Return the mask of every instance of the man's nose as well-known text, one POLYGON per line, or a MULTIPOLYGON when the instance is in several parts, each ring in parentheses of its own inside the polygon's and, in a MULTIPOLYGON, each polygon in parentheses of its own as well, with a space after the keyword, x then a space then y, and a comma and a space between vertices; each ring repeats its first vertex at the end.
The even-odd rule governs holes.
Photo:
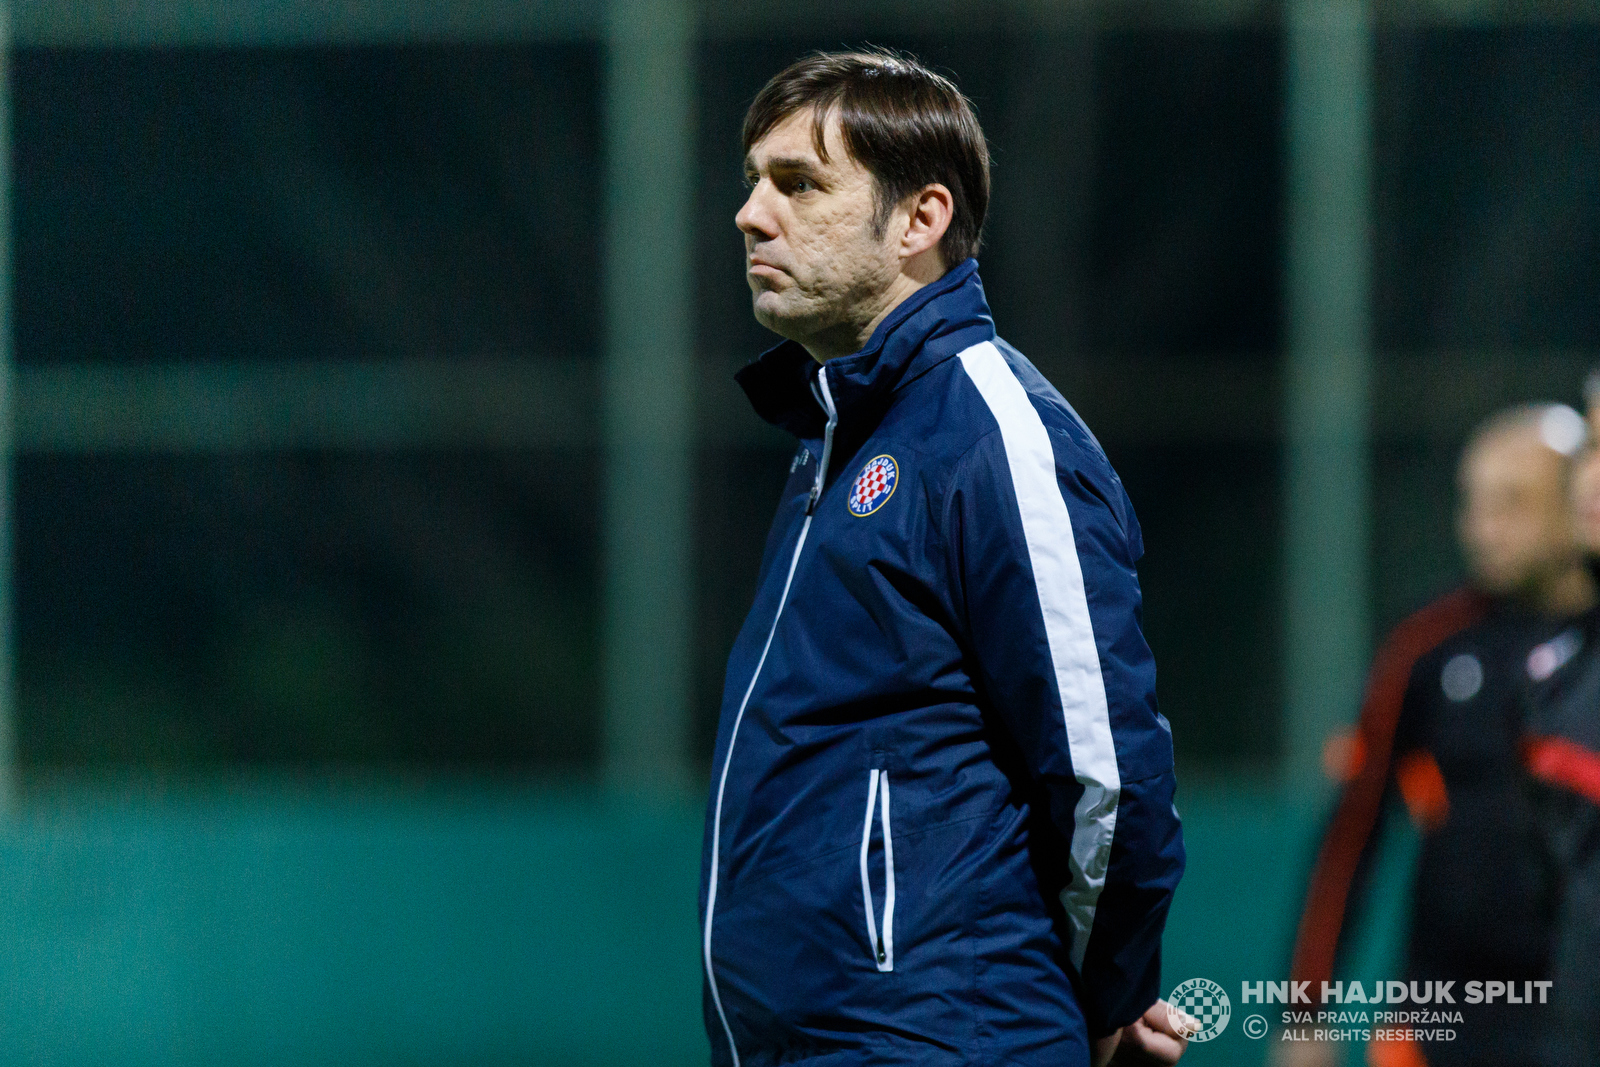
POLYGON ((735 216, 736 226, 748 236, 759 238, 772 238, 777 236, 774 215, 770 208, 766 191, 770 184, 765 182, 757 182, 750 192, 745 202, 735 216))

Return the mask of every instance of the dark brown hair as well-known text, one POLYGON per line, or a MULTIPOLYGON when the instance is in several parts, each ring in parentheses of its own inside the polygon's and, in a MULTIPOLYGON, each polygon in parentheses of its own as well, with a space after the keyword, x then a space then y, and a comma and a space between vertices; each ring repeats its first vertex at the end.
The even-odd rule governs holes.
POLYGON ((771 79, 752 102, 744 121, 742 136, 745 153, 777 124, 808 107, 814 114, 813 142, 822 161, 829 161, 823 140, 828 117, 837 112, 846 151, 874 177, 876 201, 875 230, 880 237, 894 208, 929 184, 941 183, 951 191, 954 214, 939 247, 947 269, 978 253, 989 194, 989 156, 985 140, 971 104, 951 82, 907 56, 875 50, 843 53, 816 53, 801 59, 771 79))

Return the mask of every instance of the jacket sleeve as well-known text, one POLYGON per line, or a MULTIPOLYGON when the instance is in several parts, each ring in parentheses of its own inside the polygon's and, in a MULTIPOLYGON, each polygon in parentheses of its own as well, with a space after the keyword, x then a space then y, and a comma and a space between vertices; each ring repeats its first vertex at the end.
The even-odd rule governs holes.
POLYGON ((1478 620, 1485 610, 1483 600, 1464 590, 1441 599, 1404 621, 1383 643, 1373 661, 1357 725, 1342 774, 1344 781, 1336 807, 1323 833, 1298 926, 1291 967, 1291 979, 1312 982, 1314 991, 1331 978, 1348 939, 1349 917, 1360 902, 1366 886, 1384 814, 1396 792, 1396 775, 1407 754, 1419 751, 1417 714, 1419 685, 1432 683, 1413 677, 1419 659, 1454 634, 1478 620))
POLYGON ((1394 759, 1405 752, 1395 744, 1403 732, 1397 729, 1412 702, 1395 694, 1391 699, 1376 688, 1374 678, 1351 742, 1345 779, 1334 810, 1324 827, 1298 925, 1290 972, 1292 980, 1311 982, 1312 996, 1332 977, 1348 949, 1352 918, 1361 914, 1387 815, 1394 810, 1394 759))
POLYGON ((1136 522, 1119 482, 1085 432, 1081 440, 1044 426, 1024 393, 996 411, 1002 429, 983 438, 964 456, 954 475, 947 528, 976 679, 1000 724, 1014 739, 1068 849, 1068 880, 1060 895, 1071 940, 1070 950, 1090 1034, 1099 1037, 1135 1020, 1160 996, 1160 942, 1171 899, 1186 860, 1177 813, 1170 728, 1156 708, 1154 660, 1140 628, 1141 601, 1135 565, 1141 546, 1136 522))

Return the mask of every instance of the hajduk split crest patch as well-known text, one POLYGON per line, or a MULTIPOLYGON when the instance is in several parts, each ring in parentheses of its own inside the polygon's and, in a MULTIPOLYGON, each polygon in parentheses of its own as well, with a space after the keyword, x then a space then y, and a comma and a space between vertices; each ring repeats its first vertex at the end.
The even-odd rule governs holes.
POLYGON ((855 516, 865 517, 879 509, 892 495, 897 484, 899 475, 897 463, 891 456, 884 454, 875 457, 867 462, 856 478, 847 501, 848 510, 855 516))

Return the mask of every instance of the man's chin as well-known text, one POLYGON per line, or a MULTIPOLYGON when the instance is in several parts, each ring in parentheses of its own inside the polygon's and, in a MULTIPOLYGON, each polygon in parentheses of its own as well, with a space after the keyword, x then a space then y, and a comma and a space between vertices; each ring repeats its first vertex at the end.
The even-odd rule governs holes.
POLYGON ((752 304, 754 317, 760 325, 788 339, 798 339, 804 332, 804 316, 797 315, 780 294, 768 291, 754 293, 752 304))

